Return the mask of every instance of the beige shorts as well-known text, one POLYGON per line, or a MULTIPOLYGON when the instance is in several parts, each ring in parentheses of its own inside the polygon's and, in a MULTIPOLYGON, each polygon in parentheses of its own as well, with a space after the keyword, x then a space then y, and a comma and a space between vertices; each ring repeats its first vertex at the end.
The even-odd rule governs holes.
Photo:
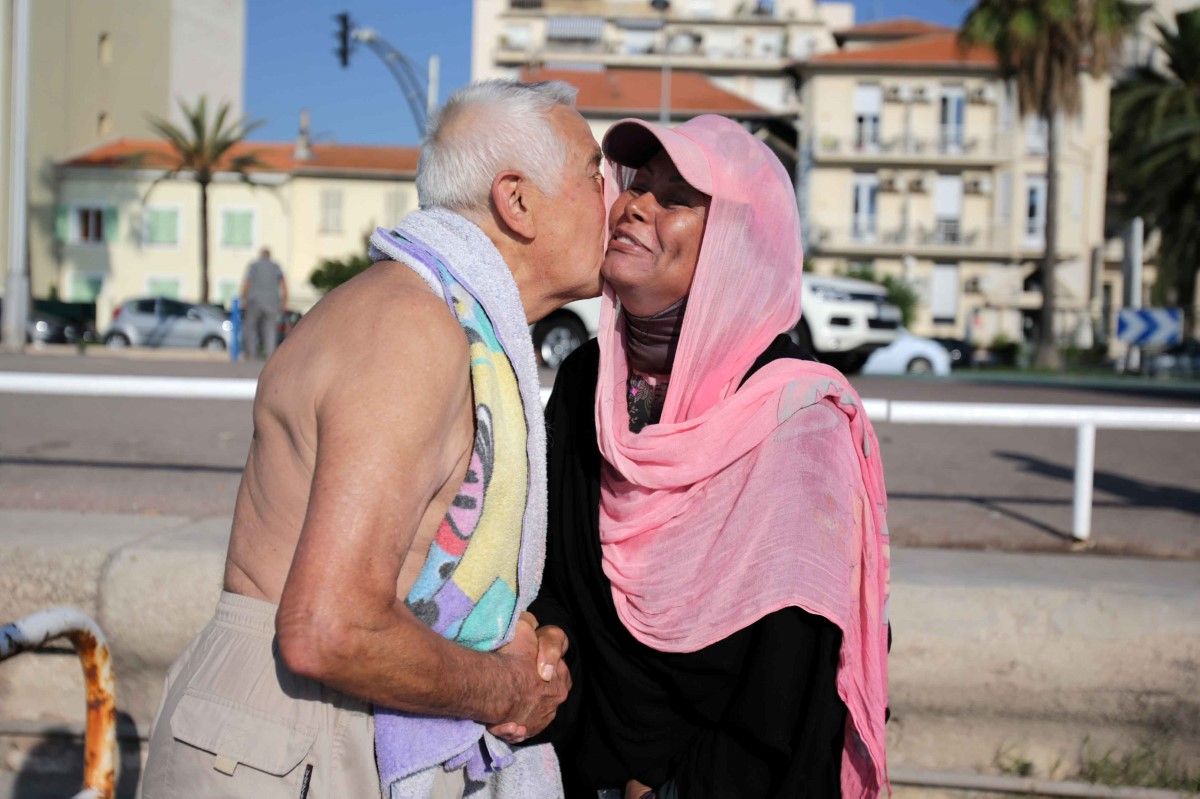
POLYGON ((222 595, 213 619, 193 640, 168 673, 162 705, 151 731, 149 757, 142 779, 141 795, 147 799, 183 797, 251 797, 258 799, 320 799, 382 796, 374 756, 374 725, 370 705, 290 672, 283 664, 274 642, 275 605, 226 592, 222 595))

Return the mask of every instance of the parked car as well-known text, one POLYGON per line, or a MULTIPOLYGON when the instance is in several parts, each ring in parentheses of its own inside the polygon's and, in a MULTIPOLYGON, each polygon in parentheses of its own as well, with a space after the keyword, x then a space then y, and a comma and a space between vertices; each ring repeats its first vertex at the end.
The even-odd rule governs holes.
POLYGON ((803 278, 802 316, 793 332, 793 339, 803 348, 811 351, 820 360, 835 366, 846 373, 859 370, 873 352, 890 344, 898 338, 902 323, 902 313, 899 307, 889 302, 886 288, 871 282, 853 278, 807 274, 803 278))
MULTIPOLYGON (((899 308, 887 300, 887 289, 877 284, 852 278, 806 275, 803 283, 801 320, 791 333, 793 339, 805 350, 847 372, 858 370, 873 351, 889 344, 898 337, 903 315, 899 308)), ((573 302, 534 325, 532 333, 535 350, 543 365, 554 369, 576 348, 595 335, 598 328, 600 301, 596 298, 573 302)))
POLYGON ((942 345, 948 352, 951 358, 951 369, 957 369, 974 365, 975 361, 975 348, 968 342, 959 339, 940 337, 934 337, 933 340, 942 345))
POLYGON ((547 367, 556 369, 575 349, 597 334, 600 314, 600 298, 593 298, 572 302, 533 325, 532 334, 535 351, 540 362, 547 367))
POLYGON ((873 352, 868 358, 862 368, 862 374, 929 374, 945 376, 950 374, 952 359, 946 348, 935 340, 914 335, 902 328, 899 337, 889 345, 873 352))
POLYGON ((112 348, 135 346, 160 347, 199 347, 210 350, 223 351, 229 347, 233 324, 221 311, 210 306, 187 303, 164 297, 129 299, 114 310, 112 324, 102 337, 105 345, 112 348))
POLYGON ((1151 376, 1166 376, 1192 378, 1200 378, 1200 340, 1189 338, 1176 345, 1169 347, 1158 353, 1147 358, 1147 370, 1151 376))
MULTIPOLYGON (((26 343, 42 344, 67 343, 76 343, 81 340, 94 340, 95 336, 94 330, 88 325, 76 320, 67 319, 58 315, 34 309, 29 313, 26 325, 26 343)), ((2 301, 0 301, 0 324, 2 324, 2 301)))

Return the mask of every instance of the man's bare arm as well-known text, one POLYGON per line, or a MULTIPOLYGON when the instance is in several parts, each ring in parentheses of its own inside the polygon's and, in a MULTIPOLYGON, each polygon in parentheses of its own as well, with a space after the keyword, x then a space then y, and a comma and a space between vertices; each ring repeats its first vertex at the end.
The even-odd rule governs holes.
POLYGON ((319 401, 316 465, 304 526, 280 602, 277 625, 281 655, 290 669, 368 701, 407 711, 472 718, 483 722, 526 721, 539 705, 557 706, 566 693, 561 681, 545 682, 536 673, 537 640, 526 625, 518 625, 518 639, 499 653, 480 653, 452 644, 420 623, 396 595, 396 582, 421 517, 444 483, 463 476, 448 474, 459 453, 448 452, 449 434, 469 410, 471 399, 465 337, 440 300, 422 288, 382 302, 370 297, 397 290, 393 278, 357 287, 364 290, 335 299, 355 305, 336 348, 337 361, 324 376, 329 389, 319 401))

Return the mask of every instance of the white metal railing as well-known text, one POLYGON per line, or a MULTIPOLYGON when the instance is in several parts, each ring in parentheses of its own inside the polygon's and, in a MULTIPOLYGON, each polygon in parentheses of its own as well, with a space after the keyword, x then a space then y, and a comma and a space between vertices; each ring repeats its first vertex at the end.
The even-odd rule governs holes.
MULTIPOLYGON (((1082 541, 1090 538, 1093 494, 1095 441, 1097 429, 1200 432, 1200 408, 1170 408, 1070 405, 908 401, 868 398, 863 400, 864 409, 874 423, 980 426, 1075 428, 1077 437, 1074 476, 1072 537, 1082 541)), ((0 393, 9 393, 158 398, 247 400, 255 398, 256 379, 230 379, 0 372, 0 393)), ((542 404, 548 400, 550 388, 541 388, 542 404)))

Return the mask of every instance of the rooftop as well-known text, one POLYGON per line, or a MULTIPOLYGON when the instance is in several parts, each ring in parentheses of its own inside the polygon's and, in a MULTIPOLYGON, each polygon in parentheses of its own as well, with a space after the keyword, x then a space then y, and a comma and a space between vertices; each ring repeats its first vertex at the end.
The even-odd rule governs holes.
POLYGON ((813 56, 808 63, 813 66, 885 66, 948 68, 998 68, 998 61, 995 52, 990 48, 978 45, 960 46, 956 31, 951 31, 910 37, 888 43, 854 49, 845 49, 813 56))
POLYGON ((951 32, 953 29, 942 25, 914 18, 901 17, 860 24, 834 32, 839 42, 846 39, 879 40, 901 39, 926 34, 951 32))
MULTIPOLYGON (((234 146, 220 165, 226 169, 235 158, 252 154, 263 164, 247 170, 253 172, 271 172, 295 174, 336 174, 359 173, 366 175, 415 175, 420 150, 415 147, 398 147, 332 144, 311 145, 312 157, 308 159, 295 159, 295 142, 269 142, 247 141, 234 146)), ((61 163, 67 167, 171 169, 176 163, 166 142, 156 139, 129 139, 123 138, 101 145, 61 163)))
MULTIPOLYGON (((661 74, 659 69, 611 68, 604 70, 585 70, 529 68, 522 71, 521 79, 526 82, 561 80, 578 88, 577 107, 582 114, 640 116, 657 113, 660 107, 661 74)), ((719 87, 700 72, 673 69, 670 81, 671 114, 679 116, 713 113, 742 118, 773 116, 772 112, 740 96, 719 87)))

